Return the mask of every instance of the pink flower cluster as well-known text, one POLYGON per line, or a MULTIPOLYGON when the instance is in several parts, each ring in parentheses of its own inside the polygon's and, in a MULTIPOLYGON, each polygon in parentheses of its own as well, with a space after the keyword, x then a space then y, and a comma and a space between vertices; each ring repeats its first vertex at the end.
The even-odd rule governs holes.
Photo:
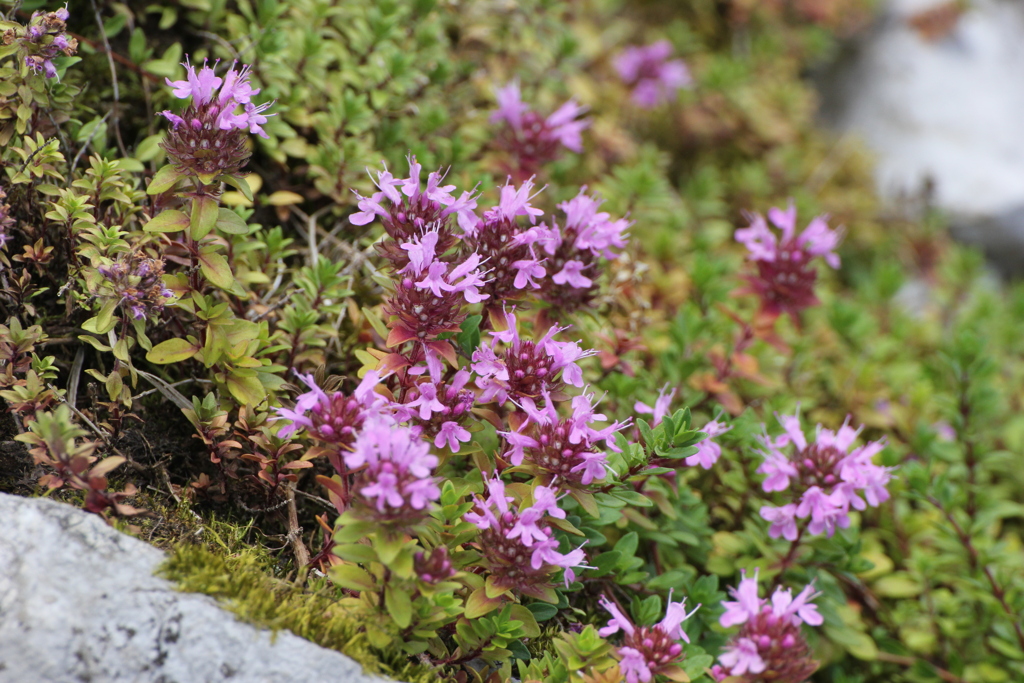
POLYGON ((304 429, 311 437, 329 445, 328 459, 340 475, 346 476, 346 470, 342 458, 342 450, 351 446, 365 422, 372 419, 394 422, 393 411, 389 401, 375 391, 380 382, 380 375, 370 370, 362 380, 351 396, 339 391, 328 393, 322 390, 310 374, 297 375, 311 390, 297 397, 294 408, 277 408, 273 421, 286 421, 278 433, 279 438, 287 438, 304 429))
POLYGON ((615 58, 614 65, 624 83, 632 87, 631 98, 637 106, 649 109, 669 101, 678 90, 692 85, 693 81, 686 63, 679 59, 671 60, 672 48, 670 42, 662 40, 647 46, 627 48, 615 58))
POLYGON ((720 618, 721 625, 727 628, 739 625, 744 626, 719 658, 720 665, 714 666, 712 673, 718 681, 737 676, 742 681, 760 680, 757 675, 769 670, 774 674, 772 680, 784 683, 802 683, 817 669, 817 663, 809 658, 809 649, 801 631, 801 624, 820 626, 824 620, 811 600, 817 597, 812 585, 808 585, 794 598, 790 589, 776 588, 770 601, 758 597, 757 573, 753 578, 746 578, 745 572, 738 588, 729 589, 735 600, 722 603, 726 611, 720 618))
MULTIPOLYGON (((33 11, 27 30, 20 39, 21 48, 27 53, 24 58, 25 65, 34 72, 43 74, 47 78, 58 78, 57 69, 52 60, 64 56, 71 56, 76 53, 78 44, 76 38, 68 36, 66 23, 70 16, 67 6, 52 12, 33 11)), ((7 30, 3 44, 7 45, 15 40, 14 30, 7 30)))
POLYGON ((433 444, 439 448, 447 445, 451 451, 456 452, 460 449, 460 444, 470 442, 471 434, 463 425, 473 407, 476 398, 473 392, 466 387, 471 378, 471 373, 465 370, 459 370, 451 379, 445 382, 429 378, 417 383, 407 394, 404 402, 394 406, 403 414, 403 421, 415 421, 423 428, 425 437, 433 437, 433 444))
POLYGON ((460 227, 467 233, 473 231, 478 220, 474 212, 476 207, 475 192, 466 191, 457 199, 450 193, 457 188, 453 185, 443 185, 444 177, 440 172, 430 172, 425 185, 421 181, 422 166, 418 163, 414 155, 408 158, 410 170, 409 178, 396 178, 386 169, 378 173, 375 181, 378 191, 367 198, 357 193, 359 211, 350 217, 351 224, 359 226, 368 224, 377 219, 381 220, 389 234, 397 240, 410 237, 420 231, 443 222, 450 216, 455 216, 460 227))
POLYGON ((606 448, 618 451, 613 435, 627 424, 616 422, 601 429, 594 428, 591 423, 608 421, 606 416, 595 412, 592 395, 584 392, 572 399, 572 416, 561 420, 548 394, 544 398, 544 407, 538 409, 532 398, 523 398, 521 405, 528 419, 515 430, 499 432, 508 446, 505 456, 514 467, 522 466, 524 461, 544 475, 549 483, 555 478, 559 478, 563 485, 579 484, 585 486, 605 477, 607 455, 597 447, 604 440, 606 448))
POLYGON ((371 419, 365 424, 352 445, 352 450, 344 455, 346 465, 353 471, 362 469, 356 481, 357 502, 362 504, 371 518, 378 522, 410 524, 422 518, 430 503, 439 499, 441 491, 431 473, 438 463, 438 458, 430 453, 429 446, 420 436, 420 429, 397 425, 386 419, 371 419))
POLYGON ((503 87, 495 90, 498 107, 490 116, 491 123, 506 123, 498 137, 498 144, 513 156, 517 164, 513 170, 518 178, 522 180, 537 174, 541 167, 558 157, 562 147, 578 153, 582 151, 581 133, 590 125, 590 120, 577 118, 587 110, 571 99, 546 118, 531 109, 522 99, 520 87, 516 80, 503 87))
POLYGON ((203 111, 206 116, 183 117, 166 110, 160 113, 172 122, 174 129, 187 124, 197 129, 213 121, 218 129, 224 131, 248 129, 250 133, 268 137, 261 126, 269 119, 263 112, 271 106, 272 102, 256 105, 250 99, 260 93, 260 88, 253 89, 249 82, 250 67, 246 65, 236 71, 234 65, 221 77, 216 76, 214 69, 205 64, 198 70, 187 61, 181 65, 186 68, 186 79, 177 81, 166 80, 167 85, 173 88, 173 94, 180 99, 191 99, 191 106, 197 111, 203 111))
POLYGON ((475 497, 475 510, 466 513, 463 518, 482 532, 477 541, 496 584, 502 588, 514 588, 524 594, 544 599, 545 595, 542 589, 550 584, 550 575, 559 568, 565 570, 564 578, 566 586, 575 578, 574 569, 582 566, 586 557, 581 547, 564 554, 558 551, 559 545, 548 519, 565 519, 566 513, 558 507, 556 489, 538 485, 533 491, 533 506, 517 509, 509 505, 516 499, 506 495, 505 483, 497 476, 487 482, 488 498, 475 497))
POLYGON ((884 440, 869 442, 863 446, 850 450, 861 430, 852 428, 845 422, 836 433, 818 425, 814 441, 809 443, 801 427, 798 415, 777 417, 784 429, 783 434, 774 439, 764 435, 761 440, 766 449, 763 462, 757 472, 767 475, 762 485, 766 492, 790 490, 792 502, 779 507, 763 506, 760 515, 771 523, 769 534, 772 538, 782 537, 794 542, 798 536, 797 519, 811 518, 807 528, 814 536, 823 533, 831 537, 837 527, 846 528, 850 523, 848 514, 850 509, 864 510, 868 505, 877 506, 890 497, 886 487, 891 478, 891 469, 874 464, 872 460, 884 447, 884 440), (789 454, 784 450, 791 446, 792 450, 789 454))
POLYGON ((796 231, 796 209, 791 203, 787 210, 773 208, 768 211, 768 220, 782 232, 778 238, 763 216, 756 214, 750 215, 751 225, 736 231, 736 239, 749 250, 749 260, 756 264, 757 274, 748 276, 749 292, 760 297, 763 310, 774 315, 787 313, 794 317, 802 310, 819 303, 814 291, 817 273, 810 263, 817 257, 822 257, 831 268, 839 268, 840 260, 835 251, 841 238, 841 231, 830 229, 824 217, 816 217, 799 236, 796 231))
POLYGON ((632 621, 621 612, 617 605, 602 596, 599 601, 602 607, 612 615, 606 626, 599 630, 599 636, 606 637, 622 631, 625 636, 624 644, 616 650, 620 660, 620 669, 626 683, 648 683, 653 677, 678 661, 683 649, 679 641, 689 643, 690 639, 681 625, 702 606, 700 604, 687 614, 684 601, 672 602, 670 593, 666 615, 662 621, 651 627, 634 625, 632 621))
POLYGON ((569 311, 589 303, 596 289, 593 278, 598 258, 617 259, 616 251, 626 247, 626 232, 632 223, 623 218, 613 220, 609 213, 598 211, 602 201, 587 194, 585 185, 576 197, 558 205, 566 217, 562 225, 552 221, 551 228, 544 224, 531 229, 529 240, 536 243, 545 255, 553 284, 543 287, 541 297, 560 310, 569 311))
POLYGON ((547 395, 556 395, 565 384, 583 387, 583 375, 577 361, 595 353, 582 349, 577 342, 559 342, 554 339, 556 334, 567 329, 553 325, 540 340, 523 339, 519 334, 517 321, 513 312, 505 312, 507 329, 493 332, 491 344, 479 346, 472 356, 472 369, 477 375, 476 385, 482 390, 479 399, 481 403, 496 402, 502 406, 509 400, 538 399, 547 395))

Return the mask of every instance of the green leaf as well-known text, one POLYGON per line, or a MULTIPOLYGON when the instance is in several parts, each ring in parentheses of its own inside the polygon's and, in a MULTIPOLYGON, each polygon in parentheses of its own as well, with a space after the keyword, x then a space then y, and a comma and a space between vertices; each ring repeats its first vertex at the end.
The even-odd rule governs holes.
POLYGON ((385 605, 391 617, 400 628, 405 628, 410 625, 412 617, 412 606, 409 594, 402 590, 389 585, 385 592, 385 605))
POLYGON ((224 208, 220 208, 216 222, 216 228, 223 233, 232 234, 248 234, 249 230, 248 224, 235 212, 229 209, 224 208))
POLYGON ((190 225, 191 238, 197 241, 208 235, 218 221, 219 213, 219 209, 217 201, 213 198, 208 196, 201 196, 193 199, 191 212, 190 225))
POLYGON ((259 380, 258 377, 241 375, 234 371, 227 379, 227 387, 230 393, 240 405, 245 405, 254 406, 259 404, 266 398, 268 393, 259 380))
POLYGON ((224 182, 234 187, 240 191, 246 199, 252 202, 254 198, 252 191, 247 181, 244 177, 240 177, 231 175, 225 175, 222 179, 224 182))
POLYGON ((461 330, 456 339, 466 355, 471 355, 480 344, 481 336, 479 327, 483 317, 480 315, 471 315, 464 320, 461 326, 461 330))
POLYGON ((373 590, 375 586, 375 582, 372 576, 367 572, 361 568, 355 565, 348 564, 346 565, 335 565, 328 570, 328 574, 333 582, 344 588, 361 591, 369 590, 373 590))
POLYGON ((548 620, 556 616, 558 612, 558 608, 554 605, 538 602, 537 602, 526 605, 527 609, 532 613, 536 621, 540 622, 548 620))
POLYGON ((152 363, 161 364, 166 364, 180 362, 188 359, 192 357, 198 352, 200 347, 194 338, 185 339, 179 338, 173 338, 160 343, 147 353, 146 359, 152 363))
POLYGON ((908 598, 917 596, 923 592, 923 586, 906 572, 897 572, 883 577, 872 583, 872 588, 876 594, 883 597, 898 598, 908 598))
POLYGON ((190 222, 188 216, 182 212, 177 210, 165 210, 153 218, 142 227, 145 232, 155 232, 168 233, 181 231, 189 227, 190 222))
POLYGON ((100 335, 105 335, 113 328, 116 323, 114 314, 119 303, 118 299, 111 299, 106 302, 96 316, 83 323, 83 329, 87 331, 100 335))
POLYGON ((170 165, 165 165, 155 174, 147 189, 147 194, 152 195, 160 194, 168 191, 174 187, 184 174, 183 174, 170 165))
POLYGON ((539 637, 541 633, 539 625, 532 610, 525 606, 520 604, 510 605, 510 615, 512 619, 522 622, 521 628, 524 636, 530 638, 535 638, 539 637))
POLYGON ((214 285, 221 289, 229 289, 233 284, 235 280, 230 267, 223 255, 217 253, 211 248, 206 248, 200 251, 199 256, 200 268, 204 276, 214 285))
POLYGON ((466 619, 474 619, 487 614, 502 605, 502 598, 488 598, 483 587, 475 590, 470 596, 466 603, 465 612, 466 619))

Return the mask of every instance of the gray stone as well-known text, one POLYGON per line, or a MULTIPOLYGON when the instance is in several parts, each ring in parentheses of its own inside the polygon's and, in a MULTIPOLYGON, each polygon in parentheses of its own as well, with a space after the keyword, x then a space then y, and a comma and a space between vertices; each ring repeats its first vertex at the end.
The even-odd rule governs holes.
POLYGON ((973 0, 948 34, 930 40, 913 27, 910 19, 925 10, 944 4, 947 0, 883 0, 876 25, 854 42, 838 66, 822 79, 825 119, 839 130, 862 138, 877 156, 876 179, 879 192, 890 199, 919 195, 926 184, 931 187, 933 204, 950 215, 957 237, 985 248, 1003 269, 1019 270, 1024 261, 1024 128, 1020 123, 1024 102, 1024 3, 1014 0, 973 0))
POLYGON ((363 674, 360 665, 340 653, 325 649, 287 632, 272 633, 241 622, 206 596, 177 592, 169 582, 152 575, 164 557, 163 552, 107 526, 99 517, 46 499, 26 499, 0 493, 0 683, 127 682, 171 683, 316 681, 382 683, 383 679, 363 674))

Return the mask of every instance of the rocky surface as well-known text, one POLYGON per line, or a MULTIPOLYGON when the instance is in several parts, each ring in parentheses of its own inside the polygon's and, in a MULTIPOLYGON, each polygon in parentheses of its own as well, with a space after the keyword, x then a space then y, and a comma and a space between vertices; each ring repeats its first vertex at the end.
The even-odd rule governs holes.
POLYGON ((0 494, 0 683, 63 682, 171 683, 323 681, 381 683, 383 679, 365 675, 355 661, 283 631, 275 635, 237 620, 206 596, 176 592, 170 583, 152 575, 164 556, 159 550, 108 527, 101 519, 61 503, 0 494))
POLYGON ((883 0, 876 25, 852 45, 849 54, 822 81, 826 118, 840 130, 861 137, 877 155, 876 175, 879 191, 888 198, 920 194, 926 184, 931 185, 935 205, 950 214, 958 237, 984 247, 1004 269, 1024 269, 1024 128, 1021 124, 1024 94, 1024 4, 1013 0, 973 0, 962 16, 947 12, 953 5, 945 0, 883 0))

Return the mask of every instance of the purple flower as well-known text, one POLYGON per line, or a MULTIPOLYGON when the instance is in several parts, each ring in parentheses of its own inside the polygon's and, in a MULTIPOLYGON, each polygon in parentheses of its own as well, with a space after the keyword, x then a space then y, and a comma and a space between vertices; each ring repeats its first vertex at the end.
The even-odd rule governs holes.
POLYGON ((722 605, 726 611, 720 618, 720 624, 726 628, 745 623, 760 613, 766 601, 758 597, 758 571, 757 570, 752 578, 747 578, 744 570, 741 574, 741 580, 738 588, 729 588, 730 592, 736 601, 723 601, 722 605))
POLYGON ((743 637, 736 640, 719 658, 721 665, 726 668, 731 676, 742 676, 747 673, 758 674, 764 671, 767 665, 759 655, 757 645, 752 639, 743 637))
POLYGON ((670 100, 677 90, 691 86, 693 81, 685 62, 681 60, 668 60, 673 50, 669 41, 660 41, 644 47, 629 47, 617 56, 614 63, 616 69, 624 82, 633 87, 632 96, 634 103, 643 108, 653 108, 670 100))
POLYGON ((181 80, 164 79, 176 98, 190 100, 182 113, 161 112, 173 125, 163 145, 171 161, 179 170, 202 175, 238 172, 250 154, 244 131, 268 138, 262 127, 271 115, 263 114, 274 102, 256 105, 250 99, 261 91, 253 88, 249 82, 250 66, 233 63, 221 78, 206 61, 197 69, 185 58, 186 78, 181 80))
POLYGON ((797 506, 793 504, 788 504, 779 507, 763 506, 760 511, 762 518, 770 522, 769 535, 772 539, 782 537, 791 542, 796 541, 799 534, 796 519, 796 512, 797 506))
POLYGON ((684 600, 673 603, 670 592, 665 618, 653 627, 637 626, 613 603, 603 596, 599 597, 599 604, 612 615, 605 627, 599 629, 598 634, 605 638, 621 631, 625 634, 623 645, 616 650, 620 661, 620 668, 628 683, 645 682, 674 664, 678 659, 683 649, 679 641, 690 643, 689 637, 682 628, 682 623, 689 618, 699 609, 699 605, 687 614, 684 600))
POLYGON ((669 385, 665 384, 659 391, 658 397, 653 408, 638 400, 634 405, 634 409, 637 413, 653 415, 651 426, 657 426, 669 412, 671 407, 671 403, 677 392, 676 388, 669 389, 669 385))
POLYGON ((841 231, 829 229, 824 217, 816 217, 799 237, 796 233, 796 209, 791 203, 787 210, 773 208, 768 211, 768 220, 782 232, 778 239, 762 215, 756 214, 750 216, 751 226, 736 231, 736 239, 749 250, 748 259, 756 265, 757 273, 746 277, 749 287, 747 291, 760 297, 763 310, 774 315, 788 313, 795 318, 800 311, 819 302, 813 291, 817 274, 810 262, 820 255, 831 268, 839 268, 840 258, 835 252, 842 235, 841 231))
POLYGON ((709 435, 708 437, 697 445, 698 451, 696 454, 687 457, 685 461, 688 466, 694 466, 698 464, 706 470, 711 468, 721 456, 721 448, 719 444, 715 443, 712 439, 732 429, 732 426, 727 426, 714 420, 705 425, 701 430, 709 435))
POLYGON ((355 487, 359 500, 365 508, 363 515, 382 523, 410 524, 421 519, 426 508, 440 497, 440 490, 431 474, 438 463, 438 458, 430 453, 428 444, 422 440, 418 429, 396 425, 390 420, 371 419, 366 422, 352 445, 352 451, 344 455, 347 466, 352 469, 365 468, 359 475, 355 487))
POLYGON ((519 180, 535 176, 543 166, 557 158, 563 148, 577 153, 583 150, 581 133, 590 125, 590 120, 578 118, 588 109, 570 99, 546 118, 534 111, 523 101, 518 81, 494 90, 499 107, 490 115, 491 123, 504 124, 497 137, 498 142, 515 160, 516 166, 512 169, 519 180))
MULTIPOLYGON (((757 576, 751 579, 742 578, 739 589, 729 589, 737 601, 724 601, 725 612, 719 620, 723 627, 742 625, 741 630, 734 637, 719 658, 720 665, 713 668, 714 679, 720 681, 730 676, 739 677, 758 674, 767 670, 774 672, 772 680, 798 683, 807 680, 817 667, 817 663, 810 659, 810 651, 801 629, 802 624, 817 626, 824 622, 811 600, 817 596, 812 585, 808 585, 794 599, 790 589, 776 588, 770 602, 757 596, 757 576)), ((743 678, 744 682, 758 680, 754 678, 743 678)))
POLYGON ((833 535, 836 528, 847 528, 850 523, 848 512, 851 507, 862 511, 867 505, 876 506, 890 498, 886 486, 891 478, 891 469, 873 464, 872 460, 884 447, 884 441, 869 442, 864 446, 853 448, 860 431, 845 422, 836 432, 817 426, 814 442, 809 442, 802 429, 798 415, 777 417, 785 432, 776 438, 761 437, 765 460, 758 469, 759 473, 768 475, 762 485, 766 492, 789 491, 790 503, 779 508, 763 506, 760 515, 772 523, 769 533, 774 539, 781 535, 793 541, 797 534, 794 518, 810 519, 807 529, 812 534, 833 535))
POLYGON ((496 476, 487 482, 488 498, 475 497, 475 510, 466 513, 462 518, 482 531, 477 542, 494 583, 501 588, 515 588, 524 594, 538 596, 542 588, 549 585, 552 572, 563 568, 567 585, 574 576, 573 570, 584 566, 585 555, 580 547, 565 554, 558 551, 558 542, 554 537, 548 520, 554 518, 565 519, 566 513, 558 508, 554 490, 543 486, 534 488, 534 505, 524 508, 514 508, 508 504, 515 500, 505 494, 505 484, 496 476))

